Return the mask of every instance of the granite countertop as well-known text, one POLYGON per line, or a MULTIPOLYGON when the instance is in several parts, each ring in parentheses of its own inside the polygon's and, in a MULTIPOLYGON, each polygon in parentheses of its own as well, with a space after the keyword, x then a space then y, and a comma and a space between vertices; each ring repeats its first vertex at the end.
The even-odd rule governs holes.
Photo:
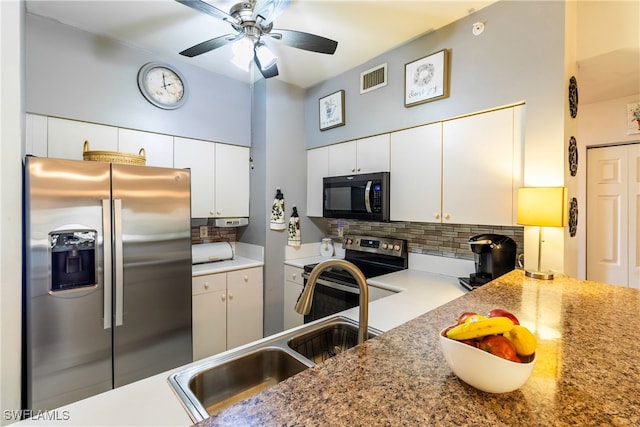
POLYGON ((424 314, 315 367, 307 370, 198 424, 199 427, 223 425, 296 425, 300 426, 337 425, 365 426, 376 425, 485 425, 500 426, 523 425, 640 425, 640 365, 637 354, 640 340, 640 290, 621 287, 557 276, 552 282, 526 278, 521 270, 515 270, 491 283, 424 314), (534 330, 538 338, 537 364, 531 377, 519 390, 504 394, 491 394, 479 391, 460 381, 447 366, 438 344, 438 331, 454 322, 461 312, 469 310, 485 312, 498 307, 514 312, 523 324, 534 330))

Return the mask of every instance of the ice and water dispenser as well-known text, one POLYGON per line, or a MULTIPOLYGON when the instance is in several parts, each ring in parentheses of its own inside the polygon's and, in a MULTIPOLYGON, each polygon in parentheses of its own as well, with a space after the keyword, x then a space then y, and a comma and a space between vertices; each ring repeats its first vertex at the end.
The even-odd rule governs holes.
POLYGON ((49 233, 51 264, 51 285, 50 290, 53 292, 73 289, 97 285, 96 260, 96 242, 97 232, 93 230, 67 230, 49 233))

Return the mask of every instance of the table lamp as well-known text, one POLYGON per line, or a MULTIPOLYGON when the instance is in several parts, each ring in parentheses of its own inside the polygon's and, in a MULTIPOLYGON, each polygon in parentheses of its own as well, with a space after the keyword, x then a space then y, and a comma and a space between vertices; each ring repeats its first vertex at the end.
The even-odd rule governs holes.
POLYGON ((564 187, 523 187, 518 190, 517 219, 517 223, 522 225, 539 227, 538 255, 538 262, 537 271, 533 271, 525 269, 525 275, 533 278, 547 280, 553 279, 553 272, 541 272, 541 247, 544 240, 543 235, 543 227, 564 227, 567 222, 567 189, 564 187))

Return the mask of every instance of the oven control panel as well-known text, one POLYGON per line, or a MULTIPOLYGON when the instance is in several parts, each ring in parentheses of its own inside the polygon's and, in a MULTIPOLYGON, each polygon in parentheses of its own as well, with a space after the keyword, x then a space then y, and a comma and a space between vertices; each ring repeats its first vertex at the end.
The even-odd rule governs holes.
POLYGON ((400 256, 407 251, 406 240, 380 237, 358 236, 345 236, 343 244, 344 249, 361 251, 366 252, 370 252, 400 256))

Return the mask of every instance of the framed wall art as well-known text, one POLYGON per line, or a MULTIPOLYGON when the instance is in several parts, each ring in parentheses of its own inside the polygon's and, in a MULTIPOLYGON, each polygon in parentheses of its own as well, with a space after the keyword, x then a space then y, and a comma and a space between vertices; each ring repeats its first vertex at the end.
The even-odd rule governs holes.
POLYGON ((319 129, 322 131, 345 125, 345 90, 341 90, 319 99, 319 129))
POLYGON ((627 135, 636 134, 640 134, 640 101, 633 103, 627 105, 627 135))
POLYGON ((444 49, 409 63, 405 64, 405 107, 410 107, 424 103, 448 97, 449 95, 449 50, 444 49))

